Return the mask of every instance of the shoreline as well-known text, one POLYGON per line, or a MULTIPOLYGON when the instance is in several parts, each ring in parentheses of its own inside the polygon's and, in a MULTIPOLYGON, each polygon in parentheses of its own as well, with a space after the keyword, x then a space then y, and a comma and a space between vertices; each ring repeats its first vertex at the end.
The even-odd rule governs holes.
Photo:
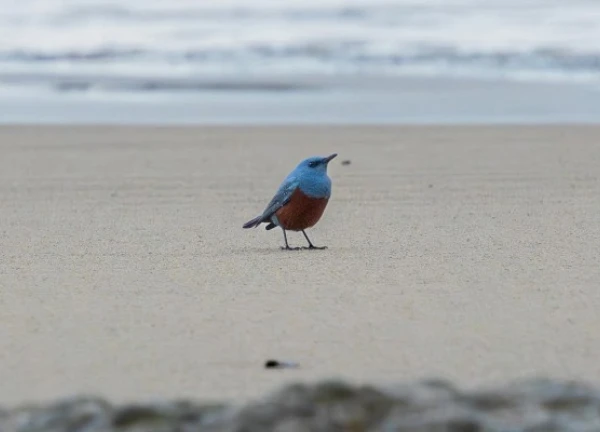
MULTIPOLYGON (((0 124, 20 123, 64 124, 203 125, 216 124, 220 125, 239 124, 249 125, 310 124, 463 124, 600 123, 600 86, 596 84, 549 82, 524 82, 489 79, 368 76, 364 77, 284 76, 240 79, 236 77, 203 77, 196 79, 170 80, 147 78, 148 83, 140 82, 134 85, 149 88, 143 91, 93 91, 76 91, 77 85, 65 78, 60 86, 76 90, 53 92, 44 87, 5 88, 0 94, 0 124), (168 82, 186 91, 169 91, 168 82), (195 88, 203 91, 188 91, 195 88)), ((110 79, 105 85, 127 85, 127 79, 110 79)))

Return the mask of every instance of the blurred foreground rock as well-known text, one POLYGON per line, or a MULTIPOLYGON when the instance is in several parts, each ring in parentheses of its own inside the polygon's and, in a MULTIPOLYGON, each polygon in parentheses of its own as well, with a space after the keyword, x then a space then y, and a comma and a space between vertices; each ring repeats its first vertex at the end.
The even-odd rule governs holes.
POLYGON ((265 398, 241 407, 221 405, 211 405, 180 401, 138 405, 116 406, 99 399, 81 397, 42 406, 24 406, 11 410, 0 410, 0 432, 192 432, 196 431, 259 432, 347 431, 456 432, 517 432, 600 431, 600 390, 580 383, 539 380, 512 383, 502 387, 463 391, 444 381, 425 381, 382 388, 349 385, 341 382, 327 382, 311 385, 292 385, 272 394, 265 398))

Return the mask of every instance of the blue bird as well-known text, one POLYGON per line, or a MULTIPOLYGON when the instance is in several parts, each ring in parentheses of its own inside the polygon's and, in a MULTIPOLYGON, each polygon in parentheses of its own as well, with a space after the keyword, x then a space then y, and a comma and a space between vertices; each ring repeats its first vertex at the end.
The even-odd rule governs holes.
POLYGON ((255 228, 263 223, 267 223, 266 230, 270 230, 276 227, 282 228, 284 236, 285 246, 281 249, 296 250, 301 248, 290 248, 287 239, 286 230, 302 232, 309 245, 308 249, 325 249, 326 246, 320 247, 314 246, 306 234, 305 230, 315 225, 320 219, 323 214, 331 195, 332 184, 327 172, 328 163, 338 155, 334 153, 327 157, 311 157, 304 160, 286 177, 272 199, 261 214, 244 224, 242 228, 255 228))

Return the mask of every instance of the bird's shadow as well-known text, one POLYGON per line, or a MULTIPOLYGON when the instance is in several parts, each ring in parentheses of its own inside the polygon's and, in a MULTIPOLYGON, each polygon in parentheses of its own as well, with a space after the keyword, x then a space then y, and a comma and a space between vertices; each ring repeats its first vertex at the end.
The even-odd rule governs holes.
POLYGON ((280 249, 282 251, 288 251, 292 252, 306 250, 316 251, 321 250, 326 250, 329 248, 327 247, 289 247, 285 247, 281 246, 280 249))
POLYGON ((312 248, 306 247, 291 248, 287 249, 281 246, 279 247, 247 247, 233 251, 232 252, 233 254, 238 255, 246 254, 250 253, 267 255, 280 254, 289 254, 305 252, 306 253, 312 253, 325 252, 329 249, 312 248))

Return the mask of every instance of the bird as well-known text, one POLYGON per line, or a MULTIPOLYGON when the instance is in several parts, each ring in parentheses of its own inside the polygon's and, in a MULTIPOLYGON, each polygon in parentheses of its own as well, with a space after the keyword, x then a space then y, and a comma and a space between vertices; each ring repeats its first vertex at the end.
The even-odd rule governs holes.
POLYGON ((308 243, 308 249, 326 249, 328 246, 314 246, 305 231, 305 230, 314 226, 321 218, 331 196, 332 184, 327 172, 329 162, 336 157, 338 153, 334 153, 326 157, 315 156, 304 159, 288 175, 281 184, 275 194, 262 213, 244 224, 243 229, 255 228, 266 222, 266 231, 279 226, 283 232, 285 245, 280 249, 289 250, 299 250, 299 247, 291 248, 288 243, 286 231, 301 231, 308 243))

